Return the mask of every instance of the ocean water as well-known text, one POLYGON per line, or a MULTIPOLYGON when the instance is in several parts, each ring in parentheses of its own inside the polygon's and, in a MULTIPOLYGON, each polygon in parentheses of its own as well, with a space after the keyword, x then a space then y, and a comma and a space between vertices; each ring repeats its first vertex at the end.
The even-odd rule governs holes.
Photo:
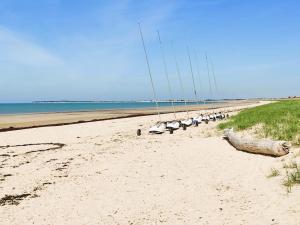
MULTIPOLYGON (((74 103, 0 103, 0 114, 18 114, 35 113, 58 112, 71 112, 86 111, 90 111, 108 109, 127 109, 142 108, 146 108, 155 107, 155 103, 151 102, 105 102, 79 103, 74 103)), ((160 102, 158 106, 171 106, 171 102, 160 102)), ((174 104, 177 106, 184 105, 184 102, 175 102, 174 104)), ((186 103, 190 105, 195 105, 195 102, 186 103)), ((204 105, 204 102, 199 103, 204 105)))

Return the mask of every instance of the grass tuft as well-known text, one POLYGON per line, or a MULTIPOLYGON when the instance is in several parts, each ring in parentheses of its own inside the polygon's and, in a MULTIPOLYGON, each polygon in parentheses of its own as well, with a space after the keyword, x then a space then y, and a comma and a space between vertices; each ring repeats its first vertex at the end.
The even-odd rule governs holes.
POLYGON ((288 164, 284 163, 283 166, 283 168, 288 169, 294 169, 298 167, 297 163, 294 161, 288 164))
POLYGON ((297 184, 299 185, 300 183, 300 165, 299 165, 294 169, 292 170, 294 171, 286 171, 286 178, 283 183, 283 185, 287 187, 287 192, 291 192, 292 187, 297 184))
POLYGON ((300 151, 298 151, 294 156, 295 158, 300 157, 300 151))
POLYGON ((271 169, 271 173, 267 176, 268 178, 275 177, 280 175, 280 171, 276 169, 272 168, 271 169))

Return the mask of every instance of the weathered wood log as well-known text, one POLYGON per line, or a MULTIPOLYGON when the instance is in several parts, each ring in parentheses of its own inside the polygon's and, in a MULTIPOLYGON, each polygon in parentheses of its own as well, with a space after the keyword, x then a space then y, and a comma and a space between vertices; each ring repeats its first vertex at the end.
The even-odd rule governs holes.
POLYGON ((224 135, 233 146, 238 150, 244 151, 252 153, 268 155, 277 156, 281 156, 285 155, 289 153, 289 149, 291 146, 288 142, 284 141, 274 141, 266 139, 257 139, 246 137, 239 136, 235 133, 234 132, 232 128, 230 129, 225 129, 224 135))

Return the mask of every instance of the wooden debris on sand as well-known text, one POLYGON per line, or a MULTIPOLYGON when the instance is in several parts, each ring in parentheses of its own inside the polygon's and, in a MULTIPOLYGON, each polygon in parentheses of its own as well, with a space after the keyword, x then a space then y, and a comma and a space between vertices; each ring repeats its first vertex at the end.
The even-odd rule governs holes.
POLYGON ((234 134, 233 128, 229 129, 225 129, 224 134, 225 138, 238 150, 244 151, 257 154, 260 154, 276 156, 281 156, 285 155, 289 153, 289 149, 291 146, 289 142, 283 141, 276 141, 265 139, 257 139, 246 137, 238 136, 235 132, 234 134))

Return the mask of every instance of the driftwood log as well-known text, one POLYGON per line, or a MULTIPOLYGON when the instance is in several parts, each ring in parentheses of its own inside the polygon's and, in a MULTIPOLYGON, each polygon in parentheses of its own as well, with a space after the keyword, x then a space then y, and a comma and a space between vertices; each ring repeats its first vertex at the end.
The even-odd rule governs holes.
POLYGON ((284 141, 275 141, 264 139, 257 139, 245 137, 238 136, 236 133, 235 134, 232 128, 230 129, 225 129, 224 135, 232 145, 233 146, 238 150, 244 151, 252 153, 268 155, 277 156, 281 156, 285 155, 289 153, 290 144, 288 142, 284 141))

